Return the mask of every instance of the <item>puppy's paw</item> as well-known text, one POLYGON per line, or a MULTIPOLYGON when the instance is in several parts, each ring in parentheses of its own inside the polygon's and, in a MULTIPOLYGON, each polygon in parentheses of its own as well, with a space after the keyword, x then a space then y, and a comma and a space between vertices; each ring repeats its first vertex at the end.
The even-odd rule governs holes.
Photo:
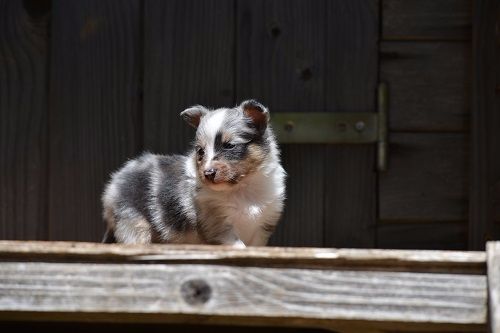
POLYGON ((235 248, 242 249, 246 248, 246 245, 239 239, 237 240, 231 245, 235 248))

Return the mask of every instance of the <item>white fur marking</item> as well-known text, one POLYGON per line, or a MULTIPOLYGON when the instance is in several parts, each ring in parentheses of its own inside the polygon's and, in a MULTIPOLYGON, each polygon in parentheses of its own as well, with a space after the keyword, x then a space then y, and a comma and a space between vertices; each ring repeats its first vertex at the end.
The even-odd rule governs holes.
POLYGON ((208 169, 210 166, 215 153, 214 151, 215 139, 216 136, 222 126, 223 123, 226 116, 226 112, 225 108, 220 110, 214 111, 207 116, 202 118, 202 122, 200 125, 201 129, 200 130, 203 136, 206 140, 205 155, 205 163, 204 168, 208 169))

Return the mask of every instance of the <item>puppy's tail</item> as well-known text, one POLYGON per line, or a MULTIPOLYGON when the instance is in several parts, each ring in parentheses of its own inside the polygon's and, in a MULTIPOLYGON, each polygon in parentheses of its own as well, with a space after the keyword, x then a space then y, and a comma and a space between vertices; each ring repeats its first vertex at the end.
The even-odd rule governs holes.
POLYGON ((107 228, 104 235, 102 240, 101 243, 108 243, 108 244, 112 243, 116 243, 116 239, 115 239, 113 230, 112 230, 109 228, 107 228))

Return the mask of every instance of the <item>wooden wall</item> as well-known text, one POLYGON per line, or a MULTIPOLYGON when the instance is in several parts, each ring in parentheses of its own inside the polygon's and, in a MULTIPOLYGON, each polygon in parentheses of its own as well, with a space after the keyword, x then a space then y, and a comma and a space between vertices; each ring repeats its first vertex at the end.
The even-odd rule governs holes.
POLYGON ((378 247, 453 249, 467 249, 469 150, 471 27, 472 0, 466 0, 382 0, 382 40, 380 46, 380 80, 388 83, 390 96, 389 137, 390 146, 388 171, 379 175, 379 224, 377 234, 378 247))
POLYGON ((183 153, 194 132, 180 121, 178 113, 187 106, 198 103, 213 106, 232 105, 248 97, 258 98, 274 112, 309 111, 375 111, 377 82, 388 82, 390 97, 389 171, 376 174, 374 146, 284 145, 283 158, 288 174, 288 199, 284 219, 272 241, 274 245, 402 248, 467 249, 468 244, 471 74, 472 0, 288 1, 205 0, 170 1, 150 0, 22 1, 0 0, 0 239, 99 240, 105 227, 101 221, 100 194, 110 172, 143 150, 183 153))

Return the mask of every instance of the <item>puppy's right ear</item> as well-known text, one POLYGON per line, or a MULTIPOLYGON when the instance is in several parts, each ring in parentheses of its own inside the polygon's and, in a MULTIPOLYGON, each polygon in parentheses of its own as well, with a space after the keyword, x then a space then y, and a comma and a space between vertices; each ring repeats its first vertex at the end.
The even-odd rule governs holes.
POLYGON ((181 112, 180 115, 182 118, 184 120, 190 125, 196 129, 199 125, 202 117, 210 111, 206 108, 200 105, 196 105, 189 108, 181 112))

